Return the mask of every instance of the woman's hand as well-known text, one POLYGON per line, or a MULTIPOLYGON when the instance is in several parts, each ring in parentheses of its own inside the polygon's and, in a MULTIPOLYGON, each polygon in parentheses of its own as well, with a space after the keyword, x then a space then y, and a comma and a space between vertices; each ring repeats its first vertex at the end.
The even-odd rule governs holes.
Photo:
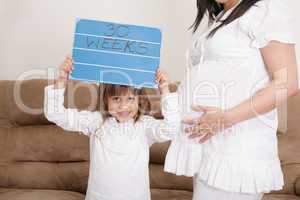
POLYGON ((72 57, 68 55, 65 59, 63 63, 59 66, 58 71, 59 69, 59 75, 56 81, 55 82, 54 88, 64 88, 69 78, 69 74, 71 74, 73 70, 73 61, 72 57))
POLYGON ((167 75, 159 69, 158 69, 156 73, 156 81, 159 85, 160 94, 163 96, 169 93, 169 83, 167 75))
POLYGON ((228 118, 227 113, 218 108, 214 107, 206 106, 195 106, 194 105, 193 110, 197 112, 204 112, 202 116, 198 118, 185 118, 182 122, 191 126, 191 127, 185 129, 186 133, 189 134, 190 139, 191 138, 195 138, 200 137, 202 138, 198 142, 203 143, 210 139, 211 137, 224 130, 232 126, 233 125, 228 118))

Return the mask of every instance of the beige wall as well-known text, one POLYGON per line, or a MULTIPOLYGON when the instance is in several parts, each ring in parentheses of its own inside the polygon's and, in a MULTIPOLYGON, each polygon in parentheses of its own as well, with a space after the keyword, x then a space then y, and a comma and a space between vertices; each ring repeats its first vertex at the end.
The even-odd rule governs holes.
MULTIPOLYGON (((196 12, 196 0, 189 0, 185 1, 179 0, 0 0, 0 21, 1 25, 0 38, 0 79, 16 79, 26 72, 35 69, 35 77, 39 77, 43 74, 43 70, 49 67, 55 67, 61 62, 65 55, 71 52, 73 39, 74 21, 76 17, 97 19, 102 20, 111 20, 117 22, 154 26, 160 28, 163 33, 163 41, 161 66, 169 73, 172 80, 181 80, 185 62, 185 51, 190 41, 191 33, 186 30, 194 19, 196 12)), ((286 0, 295 11, 300 5, 299 0, 286 0)), ((297 16, 297 24, 300 25, 300 15, 297 16)), ((300 45, 300 34, 298 40, 300 45)), ((297 31, 300 33, 300 27, 297 31)), ((297 49, 299 53, 299 47, 297 49)))
POLYGON ((195 4, 195 0, 184 1, 178 0, 0 0, 0 22, 5 31, 1 28, 0 47, 0 79, 15 79, 24 72, 33 69, 43 69, 50 67, 57 66, 62 60, 66 54, 71 53, 73 39, 74 23, 76 17, 97 19, 100 20, 110 20, 115 22, 144 25, 157 27, 161 29, 163 33, 163 41, 161 66, 169 72, 171 79, 176 80, 180 79, 184 64, 184 53, 188 43, 190 35, 186 30, 193 21, 196 9, 195 4))

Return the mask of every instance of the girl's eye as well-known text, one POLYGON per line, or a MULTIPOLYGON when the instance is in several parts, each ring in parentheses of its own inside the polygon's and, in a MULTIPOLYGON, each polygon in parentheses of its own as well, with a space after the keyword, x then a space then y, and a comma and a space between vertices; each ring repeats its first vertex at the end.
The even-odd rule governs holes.
POLYGON ((128 97, 129 102, 130 101, 134 101, 135 99, 135 97, 128 97))
POLYGON ((116 102, 120 100, 120 98, 121 97, 115 96, 111 98, 113 100, 111 101, 116 101, 116 102))

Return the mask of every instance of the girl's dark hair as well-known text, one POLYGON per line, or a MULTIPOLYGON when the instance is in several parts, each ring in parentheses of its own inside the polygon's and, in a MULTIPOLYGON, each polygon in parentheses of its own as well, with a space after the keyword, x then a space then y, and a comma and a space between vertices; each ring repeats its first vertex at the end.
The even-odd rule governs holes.
MULTIPOLYGON (((224 10, 224 6, 214 0, 197 0, 197 5, 198 11, 197 16, 191 28, 193 28, 193 32, 195 33, 199 26, 203 18, 205 13, 208 12, 209 24, 210 24, 215 20, 217 15, 224 10)), ((240 17, 249 9, 256 3, 262 0, 242 0, 239 4, 230 14, 226 19, 222 21, 222 23, 215 28, 209 33, 208 37, 212 37, 217 31, 217 30, 226 25, 227 25, 236 19, 240 17)))
POLYGON ((103 84, 101 90, 100 97, 100 101, 101 107, 100 105, 100 110, 102 114, 103 120, 104 122, 108 117, 112 117, 111 116, 108 111, 108 98, 114 96, 119 96, 124 95, 128 93, 135 95, 133 96, 138 96, 138 112, 136 117, 135 115, 135 122, 138 121, 141 115, 146 114, 150 111, 150 103, 147 95, 145 89, 138 89, 133 87, 122 85, 107 84, 103 84))

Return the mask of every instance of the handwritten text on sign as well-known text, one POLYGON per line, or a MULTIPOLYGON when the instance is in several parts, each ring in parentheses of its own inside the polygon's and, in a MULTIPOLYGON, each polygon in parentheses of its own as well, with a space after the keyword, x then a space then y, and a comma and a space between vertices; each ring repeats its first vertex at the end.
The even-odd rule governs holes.
POLYGON ((161 42, 161 33, 158 29, 140 26, 119 24, 90 20, 84 20, 82 19, 77 22, 73 48, 74 70, 72 74, 72 79, 91 81, 116 84, 129 85, 137 87, 157 87, 155 81, 155 74, 159 65, 161 42))

